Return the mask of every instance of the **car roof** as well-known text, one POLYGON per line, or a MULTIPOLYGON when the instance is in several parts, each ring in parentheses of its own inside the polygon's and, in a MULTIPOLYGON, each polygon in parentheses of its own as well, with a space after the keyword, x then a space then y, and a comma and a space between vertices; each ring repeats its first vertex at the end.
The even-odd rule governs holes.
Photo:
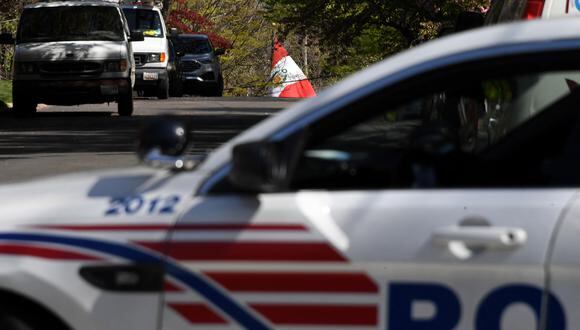
POLYGON ((173 38, 177 38, 190 39, 205 40, 209 40, 209 38, 207 35, 203 34, 178 34, 178 35, 173 38))
POLYGON ((305 117, 322 115, 322 111, 331 111, 337 107, 343 106, 349 103, 351 98, 358 97, 375 90, 368 91, 370 86, 374 83, 388 79, 390 84, 402 79, 405 74, 411 75, 420 70, 427 70, 433 66, 434 61, 451 59, 455 56, 460 56, 467 52, 478 52, 482 56, 488 52, 497 54, 499 48, 504 49, 508 46, 517 46, 529 45, 518 51, 533 51, 532 44, 569 40, 576 41, 571 48, 580 49, 580 19, 574 17, 549 20, 539 20, 501 24, 462 32, 431 41, 397 54, 354 74, 320 93, 317 97, 305 100, 296 104, 261 122, 220 147, 202 164, 200 170, 209 170, 219 168, 229 161, 232 147, 239 143, 262 140, 280 133, 281 129, 293 122, 298 122, 305 117))
POLYGON ((57 1, 55 2, 42 2, 29 5, 25 6, 25 8, 39 8, 52 7, 75 6, 102 6, 119 7, 118 3, 106 1, 57 1))
POLYGON ((123 9, 137 9, 150 10, 159 11, 160 13, 160 9, 154 6, 139 4, 124 4, 120 6, 123 9))

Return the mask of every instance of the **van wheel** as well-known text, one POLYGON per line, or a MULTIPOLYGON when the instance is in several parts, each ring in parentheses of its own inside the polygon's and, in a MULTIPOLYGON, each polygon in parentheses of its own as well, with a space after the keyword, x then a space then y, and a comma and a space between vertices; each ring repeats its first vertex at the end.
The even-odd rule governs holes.
POLYGON ((29 98, 25 96, 18 93, 13 93, 13 107, 16 114, 20 116, 28 116, 34 114, 37 110, 37 103, 29 98))
POLYGON ((128 92, 120 94, 118 101, 118 112, 119 116, 131 116, 133 112, 133 97, 132 92, 130 89, 128 92))
POLYGON ((160 80, 157 91, 157 97, 160 99, 167 99, 169 96, 169 84, 168 79, 162 79, 164 80, 160 80))

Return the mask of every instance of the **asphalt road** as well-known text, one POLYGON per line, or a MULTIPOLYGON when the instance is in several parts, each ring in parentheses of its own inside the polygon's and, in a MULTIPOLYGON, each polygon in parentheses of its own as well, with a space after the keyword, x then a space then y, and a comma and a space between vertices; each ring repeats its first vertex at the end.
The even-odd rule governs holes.
POLYGON ((36 116, 29 118, 18 118, 10 110, 0 112, 0 183, 18 182, 51 175, 98 169, 131 166, 139 163, 135 153, 139 130, 146 124, 162 115, 171 114, 190 124, 192 130, 194 153, 204 153, 210 151, 251 126, 295 102, 291 100, 268 98, 215 98, 185 97, 166 100, 148 99, 135 99, 135 114, 131 117, 119 117, 116 113, 116 104, 88 105, 67 107, 51 106, 39 110, 36 116))

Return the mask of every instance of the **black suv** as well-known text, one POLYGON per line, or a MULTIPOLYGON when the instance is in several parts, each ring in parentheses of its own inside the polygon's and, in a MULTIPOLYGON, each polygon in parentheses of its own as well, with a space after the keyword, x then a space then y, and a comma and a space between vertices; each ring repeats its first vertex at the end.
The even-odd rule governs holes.
POLYGON ((180 34, 170 37, 173 43, 177 54, 180 58, 182 69, 183 92, 187 94, 201 94, 211 96, 222 96, 224 86, 220 63, 218 56, 225 54, 223 49, 214 49, 207 35, 201 34, 180 34))

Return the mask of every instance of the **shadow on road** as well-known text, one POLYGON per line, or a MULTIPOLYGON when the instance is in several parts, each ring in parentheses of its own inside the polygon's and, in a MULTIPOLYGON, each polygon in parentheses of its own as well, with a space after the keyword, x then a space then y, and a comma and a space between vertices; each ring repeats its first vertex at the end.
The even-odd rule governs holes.
MULTIPOLYGON (((112 112, 40 112, 32 117, 22 118, 18 117, 11 111, 1 111, 0 116, 0 157, 4 159, 38 153, 114 152, 131 152, 136 150, 139 129, 151 121, 158 120, 159 116, 147 116, 119 117, 112 112)), ((211 110, 205 114, 183 114, 178 117, 190 125, 193 137, 194 153, 204 153, 218 146, 267 117, 267 114, 212 114, 211 110)))

